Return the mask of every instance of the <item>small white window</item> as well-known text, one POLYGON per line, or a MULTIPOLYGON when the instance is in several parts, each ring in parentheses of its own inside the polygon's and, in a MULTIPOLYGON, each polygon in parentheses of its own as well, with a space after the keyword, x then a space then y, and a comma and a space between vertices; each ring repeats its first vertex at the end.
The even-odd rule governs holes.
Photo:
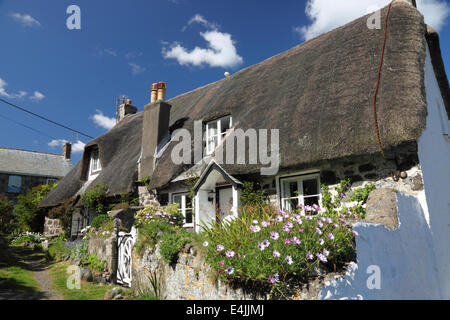
POLYGON ((184 219, 184 227, 193 227, 194 223, 193 222, 193 203, 191 197, 184 193, 179 193, 181 194, 176 194, 172 195, 172 203, 177 203, 179 206, 179 212, 183 215, 184 219))
POLYGON ((206 123, 206 155, 209 155, 213 153, 219 144, 223 139, 232 127, 232 119, 231 115, 226 117, 222 118, 206 123))
POLYGON ((281 178, 280 180, 281 202, 281 206, 283 210, 288 211, 292 211, 297 208, 299 204, 312 206, 313 204, 320 205, 321 199, 321 194, 320 183, 318 174, 314 174, 312 175, 307 175, 291 177, 281 178))
POLYGON ((88 171, 88 180, 92 180, 96 178, 102 169, 101 166, 99 158, 99 153, 98 149, 93 149, 90 154, 89 168, 88 171))

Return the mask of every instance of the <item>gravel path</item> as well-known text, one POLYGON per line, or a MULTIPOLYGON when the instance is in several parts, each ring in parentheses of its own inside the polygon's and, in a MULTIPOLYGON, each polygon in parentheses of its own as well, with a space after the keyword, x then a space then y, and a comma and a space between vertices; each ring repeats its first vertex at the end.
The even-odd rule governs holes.
POLYGON ((37 282, 39 283, 41 292, 44 294, 39 300, 64 300, 62 296, 54 290, 53 286, 52 279, 49 273, 48 266, 44 265, 39 261, 31 261, 29 264, 31 270, 34 271, 34 276, 37 282))

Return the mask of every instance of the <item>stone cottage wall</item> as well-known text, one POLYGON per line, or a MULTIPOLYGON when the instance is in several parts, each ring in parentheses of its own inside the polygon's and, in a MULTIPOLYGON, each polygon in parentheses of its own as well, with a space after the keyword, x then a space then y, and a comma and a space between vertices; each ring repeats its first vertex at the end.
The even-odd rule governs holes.
POLYGON ((64 231, 61 222, 59 219, 50 219, 46 217, 45 216, 44 229, 44 236, 49 237, 56 237, 60 235, 65 232, 64 231))
POLYGON ((102 232, 97 233, 99 234, 90 234, 88 248, 89 254, 95 253, 99 259, 106 261, 106 265, 108 273, 114 274, 115 270, 115 259, 117 259, 117 238, 114 233, 102 232))

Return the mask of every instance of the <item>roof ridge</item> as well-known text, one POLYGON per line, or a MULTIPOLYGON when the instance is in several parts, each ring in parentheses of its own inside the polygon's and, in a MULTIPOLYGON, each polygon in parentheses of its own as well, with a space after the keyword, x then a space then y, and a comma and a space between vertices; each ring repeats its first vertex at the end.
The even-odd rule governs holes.
POLYGON ((53 155, 63 157, 63 155, 61 154, 52 153, 37 151, 21 149, 14 148, 2 147, 0 145, 0 150, 7 150, 20 151, 34 153, 42 154, 53 155))

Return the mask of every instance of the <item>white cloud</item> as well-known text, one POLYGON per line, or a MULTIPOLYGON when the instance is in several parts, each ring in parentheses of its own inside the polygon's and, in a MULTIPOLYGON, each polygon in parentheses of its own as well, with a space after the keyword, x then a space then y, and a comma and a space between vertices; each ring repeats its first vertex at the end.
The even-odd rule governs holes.
POLYGON ((210 22, 201 15, 200 14, 196 14, 195 16, 190 19, 186 27, 185 25, 182 29, 183 33, 187 28, 187 27, 195 23, 196 23, 200 24, 209 29, 216 30, 217 30, 221 27, 217 24, 212 22, 210 22))
POLYGON ((31 16, 27 14, 14 13, 10 15, 15 21, 19 22, 22 26, 29 27, 35 27, 33 26, 39 27, 41 26, 40 22, 31 16))
POLYGON ((111 117, 111 118, 104 115, 101 110, 96 110, 97 113, 91 117, 94 123, 99 126, 103 128, 108 130, 115 126, 116 124, 116 119, 111 117))
MULTIPOLYGON (((310 25, 293 28, 305 41, 343 25, 369 13, 386 6, 392 1, 388 0, 351 0, 339 1, 337 5, 337 0, 308 0, 305 11, 306 15, 312 22, 310 25)), ((443 27, 446 19, 450 13, 450 7, 445 1, 439 0, 422 0, 417 2, 418 9, 425 17, 425 22, 438 31, 443 27)))
POLYGON ((133 52, 129 52, 125 54, 125 58, 128 60, 134 59, 143 55, 144 54, 140 51, 131 51, 133 52))
POLYGON ((19 91, 19 92, 15 94, 9 93, 6 90, 6 86, 8 86, 8 83, 4 80, 1 77, 0 80, 0 96, 7 98, 13 99, 17 98, 20 99, 25 97, 28 93, 25 91, 19 91))
POLYGON ((142 73, 146 71, 146 68, 139 65, 133 62, 130 62, 128 63, 131 68, 132 75, 137 75, 142 73))
POLYGON ((86 144, 79 140, 74 144, 72 146, 72 151, 73 153, 77 153, 84 152, 85 145, 86 144))
POLYGON ((32 95, 30 98, 30 99, 35 101, 39 101, 45 98, 45 95, 41 93, 38 91, 34 91, 33 97, 32 95))
MULTIPOLYGON (((79 153, 84 151, 85 143, 81 142, 83 141, 78 140, 75 144, 72 145, 72 150, 71 148, 72 153, 79 153)), ((55 148, 64 146, 68 141, 63 139, 56 139, 58 140, 53 140, 48 143, 48 146, 52 147, 50 148, 55 148)))

